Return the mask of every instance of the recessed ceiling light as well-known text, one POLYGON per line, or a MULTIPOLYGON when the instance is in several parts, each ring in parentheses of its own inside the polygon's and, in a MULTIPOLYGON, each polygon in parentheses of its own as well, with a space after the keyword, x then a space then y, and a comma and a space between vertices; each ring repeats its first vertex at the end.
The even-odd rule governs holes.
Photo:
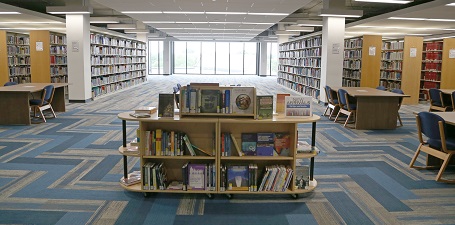
POLYGON ((18 14, 22 14, 18 12, 9 11, 11 12, 0 12, 0 14, 5 15, 18 14))
POLYGON ((356 0, 354 1, 365 2, 369 2, 384 3, 401 4, 406 4, 414 1, 412 0, 356 0))

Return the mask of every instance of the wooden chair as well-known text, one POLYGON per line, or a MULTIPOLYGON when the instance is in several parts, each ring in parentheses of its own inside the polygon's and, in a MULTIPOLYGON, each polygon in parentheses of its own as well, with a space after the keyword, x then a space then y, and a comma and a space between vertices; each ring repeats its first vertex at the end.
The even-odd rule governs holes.
POLYGON ((55 90, 53 85, 48 85, 43 88, 40 99, 31 99, 29 102, 31 108, 33 112, 33 117, 37 117, 36 114, 38 110, 44 122, 46 122, 46 119, 43 113, 44 110, 50 109, 52 113, 54 118, 56 118, 56 115, 53 109, 51 104, 52 102, 55 90))
MULTIPOLYGON (((393 89, 391 92, 399 94, 404 94, 404 92, 400 89, 393 89)), ((400 110, 402 104, 403 98, 404 97, 400 97, 399 100, 398 107, 398 111, 400 110)), ((403 125, 399 112, 398 112, 397 117, 399 121, 400 125, 400 126, 404 126, 403 125)))
POLYGON ((330 121, 336 112, 337 113, 340 107, 338 101, 338 99, 337 92, 332 89, 328 86, 325 86, 324 91, 325 89, 327 104, 327 106, 323 115, 326 116, 327 112, 330 112, 328 119, 329 117, 330 121))
POLYGON ((455 152, 455 138, 447 136, 447 126, 444 119, 438 115, 430 112, 421 112, 417 114, 416 118, 418 133, 420 143, 409 165, 411 169, 412 168, 426 169, 427 168, 434 168, 435 166, 428 165, 426 166, 415 166, 414 164, 417 158, 421 151, 426 153, 443 161, 442 162, 438 173, 435 179, 437 181, 439 181, 451 183, 455 183, 455 180, 450 180, 441 178, 441 177, 450 161, 451 157, 455 152), (422 139, 424 134, 428 139, 426 140, 422 139))
POLYGON ((446 94, 442 93, 442 91, 438 89, 432 88, 433 89, 429 89, 430 103, 430 107, 429 112, 436 111, 441 111, 443 112, 448 111, 452 111, 452 101, 450 96, 446 94))
POLYGON ((345 121, 344 126, 346 126, 348 122, 352 115, 354 121, 355 123, 356 113, 356 99, 348 94, 347 91, 343 89, 339 89, 338 92, 338 99, 340 108, 337 115, 335 119, 336 123, 341 113, 348 116, 345 121))
POLYGON ((19 84, 16 82, 13 82, 9 81, 11 82, 7 82, 3 85, 6 86, 11 86, 19 84))
POLYGON ((451 93, 452 108, 454 111, 455 109, 455 91, 451 93))

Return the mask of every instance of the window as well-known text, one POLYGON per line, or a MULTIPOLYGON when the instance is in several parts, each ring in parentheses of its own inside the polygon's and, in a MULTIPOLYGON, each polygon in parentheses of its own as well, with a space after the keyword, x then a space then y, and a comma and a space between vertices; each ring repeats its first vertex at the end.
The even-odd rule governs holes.
POLYGON ((244 66, 245 64, 244 70, 244 74, 256 74, 257 68, 257 43, 251 42, 247 42, 246 44, 245 42, 244 61, 244 66))
POLYGON ((216 48, 216 74, 230 74, 229 71, 230 66, 229 59, 229 51, 230 51, 228 42, 219 42, 215 44, 216 48))
POLYGON ((187 73, 190 74, 200 74, 201 72, 201 42, 187 42, 187 73))
POLYGON ((163 41, 149 41, 148 51, 149 53, 149 61, 148 66, 149 68, 148 73, 151 74, 162 74, 163 72, 163 41))
POLYGON ((187 73, 187 60, 186 55, 187 57, 186 50, 186 42, 174 42, 174 73, 178 73, 183 74, 187 73))
POLYGON ((244 47, 243 43, 239 43, 238 41, 237 43, 233 42, 235 43, 230 43, 230 74, 244 74, 244 70, 243 72, 244 66, 244 47))
POLYGON ((278 67, 278 44, 276 43, 267 42, 267 70, 266 75, 277 75, 278 67))
POLYGON ((213 42, 202 42, 202 57, 201 61, 202 69, 201 73, 204 74, 215 74, 215 43, 213 42))

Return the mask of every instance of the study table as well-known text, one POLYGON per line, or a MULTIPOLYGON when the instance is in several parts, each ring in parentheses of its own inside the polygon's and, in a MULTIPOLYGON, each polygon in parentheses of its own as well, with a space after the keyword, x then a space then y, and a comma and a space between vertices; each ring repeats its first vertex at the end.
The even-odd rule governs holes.
MULTIPOLYGON (((447 125, 455 126, 455 112, 430 112, 442 117, 447 125)), ((429 166, 440 166, 441 164, 441 160, 435 157, 428 154, 427 156, 427 160, 426 165, 429 166)), ((450 162, 450 165, 454 165, 455 164, 455 160, 453 157, 450 162)))
POLYGON ((11 125, 15 124, 26 125, 31 125, 30 112, 30 107, 29 100, 33 98, 37 99, 41 98, 41 92, 46 85, 53 84, 55 89, 52 105, 55 112, 65 112, 65 92, 64 87, 69 85, 66 83, 24 83, 22 84, 7 86, 0 86, 0 125, 11 125))
POLYGON ((347 91, 349 95, 355 97, 357 102, 355 129, 395 129, 397 126, 397 122, 399 99, 403 97, 411 97, 408 95, 399 94, 387 91, 378 90, 374 88, 366 87, 332 87, 332 89, 338 92, 339 89, 343 89, 347 91))

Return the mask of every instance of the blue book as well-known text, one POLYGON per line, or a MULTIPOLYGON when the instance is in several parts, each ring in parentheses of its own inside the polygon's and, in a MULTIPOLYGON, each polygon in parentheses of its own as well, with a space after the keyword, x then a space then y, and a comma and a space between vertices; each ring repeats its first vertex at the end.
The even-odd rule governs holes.
POLYGON ((241 136, 241 144, 242 152, 247 156, 253 156, 257 155, 256 150, 257 138, 257 134, 255 133, 242 133, 241 136))
POLYGON ((225 90, 225 113, 231 113, 230 106, 230 90, 225 90))
POLYGON ((274 150, 274 133, 257 133, 257 142, 256 151, 258 156, 273 156, 274 150))

